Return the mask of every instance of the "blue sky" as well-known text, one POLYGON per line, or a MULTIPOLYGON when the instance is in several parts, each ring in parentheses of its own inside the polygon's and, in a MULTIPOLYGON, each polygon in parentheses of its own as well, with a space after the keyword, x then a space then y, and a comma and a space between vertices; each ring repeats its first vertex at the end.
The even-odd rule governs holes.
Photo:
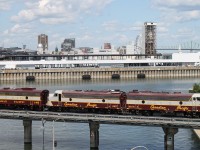
POLYGON ((157 28, 157 44, 159 47, 167 45, 176 45, 180 43, 193 41, 197 42, 200 41, 200 1, 196 0, 118 0, 27 0, 0 0, 0 15, 1 19, 0 28, 1 33, 0 36, 0 46, 9 47, 15 46, 22 47, 22 44, 26 44, 28 48, 35 50, 37 47, 37 36, 42 33, 49 35, 49 49, 53 51, 57 45, 58 49, 65 38, 76 38, 76 47, 88 46, 93 47, 101 47, 105 42, 109 42, 116 46, 125 45, 131 41, 135 41, 137 35, 142 34, 142 27, 144 22, 154 22, 158 23, 157 28))

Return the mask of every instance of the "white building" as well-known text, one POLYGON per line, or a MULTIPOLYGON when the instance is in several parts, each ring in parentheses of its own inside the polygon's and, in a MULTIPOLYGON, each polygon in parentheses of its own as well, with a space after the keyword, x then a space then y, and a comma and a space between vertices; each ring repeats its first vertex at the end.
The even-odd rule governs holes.
POLYGON ((43 46, 40 42, 40 44, 38 44, 37 49, 37 53, 38 55, 43 54, 43 46))
POLYGON ((126 54, 135 54, 134 48, 135 46, 134 47, 134 42, 129 43, 131 44, 126 45, 126 54))

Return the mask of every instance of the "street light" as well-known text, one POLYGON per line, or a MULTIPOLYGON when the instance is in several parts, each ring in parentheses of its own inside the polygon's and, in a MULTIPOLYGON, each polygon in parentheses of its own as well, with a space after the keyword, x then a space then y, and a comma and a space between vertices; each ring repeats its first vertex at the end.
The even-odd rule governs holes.
POLYGON ((55 147, 57 147, 57 141, 55 140, 54 127, 54 123, 55 121, 53 119, 53 124, 52 129, 53 127, 52 131, 53 137, 53 150, 55 150, 55 147))
POLYGON ((47 121, 42 118, 42 124, 43 136, 43 150, 44 150, 44 146, 45 148, 44 143, 44 133, 45 129, 44 125, 46 122, 47 121))
POLYGON ((54 134, 54 119, 53 122, 52 130, 53 138, 53 150, 55 150, 54 139, 55 141, 54 137, 55 139, 54 134))
MULTIPOLYGON (((55 135, 54 131, 55 133, 54 128, 54 122, 57 120, 53 120, 52 130, 53 142, 53 150, 55 150, 55 147, 57 147, 57 141, 55 139, 55 135)), ((44 126, 46 122, 47 121, 42 118, 42 123, 43 137, 43 150, 45 149, 44 135, 45 131, 45 127, 44 126)))

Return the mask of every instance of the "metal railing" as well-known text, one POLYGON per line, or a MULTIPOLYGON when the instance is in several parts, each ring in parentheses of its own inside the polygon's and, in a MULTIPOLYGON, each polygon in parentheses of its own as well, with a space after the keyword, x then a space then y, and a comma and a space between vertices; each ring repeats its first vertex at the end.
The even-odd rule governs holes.
POLYGON ((25 111, 5 110, 0 110, 0 118, 5 119, 18 119, 23 120, 27 119, 32 120, 40 120, 44 119, 47 121, 54 121, 52 120, 59 122, 70 122, 87 123, 91 121, 96 121, 102 124, 108 124, 129 125, 149 126, 166 127, 187 128, 191 128, 200 129, 200 119, 198 118, 181 118, 175 117, 145 116, 141 116, 123 115, 119 115, 101 114, 97 114, 77 113, 72 113, 52 112, 48 112, 42 111, 38 112, 34 111, 25 111))

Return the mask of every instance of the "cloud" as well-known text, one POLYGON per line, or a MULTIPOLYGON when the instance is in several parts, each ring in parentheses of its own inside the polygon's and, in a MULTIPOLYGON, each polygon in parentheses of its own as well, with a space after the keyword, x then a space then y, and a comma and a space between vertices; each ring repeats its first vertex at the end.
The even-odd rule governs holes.
POLYGON ((19 25, 21 24, 16 24, 10 29, 8 29, 3 32, 5 36, 6 35, 10 35, 19 34, 23 34, 29 32, 31 29, 32 28, 31 25, 27 24, 19 25))
POLYGON ((99 1, 93 0, 61 0, 57 1, 53 0, 41 0, 37 1, 30 1, 25 3, 26 7, 26 9, 22 10, 16 15, 11 17, 11 20, 17 22, 23 22, 37 20, 45 24, 50 24, 69 23, 73 22, 80 18, 79 16, 83 14, 95 14, 99 12, 105 7, 113 1, 114 0, 103 0, 99 1))
POLYGON ((18 15, 19 16, 14 16, 10 19, 17 22, 21 22, 19 21, 21 20, 31 21, 36 18, 36 16, 33 11, 29 10, 23 10, 19 12, 18 15))
POLYGON ((159 22, 157 25, 157 32, 160 34, 164 34, 168 32, 169 32, 169 28, 171 24, 172 23, 167 22, 169 23, 162 22, 159 22))
POLYGON ((194 20, 199 20, 200 18, 200 1, 194 0, 183 0, 185 1, 179 0, 152 0, 152 3, 153 7, 160 10, 162 15, 162 18, 165 20, 176 22, 182 22, 194 20))
POLYGON ((182 27, 184 28, 180 28, 177 30, 177 34, 175 35, 180 36, 187 38, 188 38, 189 35, 190 39, 192 37, 195 35, 194 30, 191 29, 186 27, 182 27))
POLYGON ((85 34, 77 39, 82 42, 83 41, 90 41, 95 38, 90 35, 86 33, 87 34, 85 34))
POLYGON ((183 0, 163 0, 165 1, 161 0, 155 0, 151 1, 154 2, 152 3, 158 7, 167 8, 173 8, 184 11, 192 10, 196 10, 200 8, 200 1, 196 0, 184 0, 184 3, 183 0))
POLYGON ((118 26, 118 22, 114 20, 112 21, 104 22, 102 25, 103 28, 108 31, 112 31, 116 29, 118 26))
MULTIPOLYGON (((10 10, 11 6, 15 0, 0 0, 0 10, 5 10, 3 11, 7 10, 10 10)), ((18 0, 16 0, 16 1, 17 1, 18 0)))
POLYGON ((127 28, 127 30, 134 31, 140 31, 141 33, 142 29, 143 25, 144 27, 144 22, 135 22, 134 24, 127 28))
POLYGON ((105 36, 107 37, 102 37, 98 38, 103 42, 101 43, 105 42, 109 42, 113 44, 114 43, 119 43, 117 44, 122 45, 126 43, 128 43, 126 42, 130 40, 130 39, 126 34, 118 33, 114 33, 116 34, 105 36))

